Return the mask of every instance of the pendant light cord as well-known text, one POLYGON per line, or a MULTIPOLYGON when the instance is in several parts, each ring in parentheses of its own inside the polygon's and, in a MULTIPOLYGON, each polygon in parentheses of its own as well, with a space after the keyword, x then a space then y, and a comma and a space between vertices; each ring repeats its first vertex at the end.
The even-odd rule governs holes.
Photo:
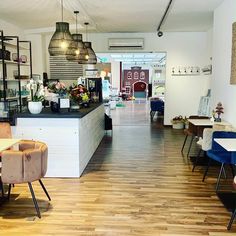
POLYGON ((85 24, 86 28, 86 40, 88 43, 88 37, 87 28, 89 24, 88 22, 83 23, 85 24))
POLYGON ((78 13, 76 13, 76 35, 78 33, 77 26, 77 17, 78 13))
POLYGON ((62 23, 64 19, 63 18, 63 0, 61 0, 61 9, 62 21, 62 23))

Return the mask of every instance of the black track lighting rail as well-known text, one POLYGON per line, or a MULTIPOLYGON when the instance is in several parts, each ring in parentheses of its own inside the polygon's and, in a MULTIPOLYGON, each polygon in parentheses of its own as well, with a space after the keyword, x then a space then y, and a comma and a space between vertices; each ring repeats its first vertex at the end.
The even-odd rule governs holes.
POLYGON ((163 32, 159 30, 161 30, 161 27, 165 19, 168 12, 173 1, 174 0, 170 0, 165 11, 163 16, 162 17, 157 29, 158 36, 161 37, 163 34, 163 32))

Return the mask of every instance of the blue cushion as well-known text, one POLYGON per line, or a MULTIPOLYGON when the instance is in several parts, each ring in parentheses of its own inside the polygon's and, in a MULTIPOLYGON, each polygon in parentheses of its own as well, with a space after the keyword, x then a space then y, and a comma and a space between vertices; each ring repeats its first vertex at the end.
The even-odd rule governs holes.
POLYGON ((150 103, 151 111, 155 111, 164 112, 164 102, 161 100, 154 100, 150 101, 150 103))
POLYGON ((207 152, 208 157, 214 160, 222 163, 231 164, 231 153, 226 151, 223 152, 219 151, 210 150, 208 151, 207 152))
POLYGON ((229 152, 226 150, 213 139, 218 138, 236 138, 236 132, 217 131, 215 131, 214 133, 213 131, 212 144, 212 149, 208 151, 207 152, 208 157, 213 159, 219 162, 229 164, 236 164, 236 152, 229 152))

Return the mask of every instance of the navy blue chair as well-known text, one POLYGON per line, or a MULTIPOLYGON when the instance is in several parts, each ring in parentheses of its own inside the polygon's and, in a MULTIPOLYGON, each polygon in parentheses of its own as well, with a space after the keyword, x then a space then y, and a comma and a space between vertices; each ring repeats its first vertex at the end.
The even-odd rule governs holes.
POLYGON ((221 165, 221 166, 219 174, 217 179, 216 190, 217 191, 218 191, 221 177, 222 173, 224 170, 225 163, 230 165, 232 170, 233 176, 235 175, 233 166, 231 166, 236 164, 236 152, 229 152, 225 150, 222 146, 217 143, 214 139, 219 138, 236 138, 236 132, 216 131, 214 133, 213 131, 212 142, 212 149, 208 151, 207 150, 207 155, 209 158, 208 164, 205 171, 202 182, 203 181, 204 181, 208 172, 210 165, 212 160, 214 160, 222 164, 221 165))
POLYGON ((151 100, 150 103, 150 109, 151 107, 150 115, 152 120, 156 112, 159 114, 163 115, 164 113, 164 101, 160 100, 151 100))

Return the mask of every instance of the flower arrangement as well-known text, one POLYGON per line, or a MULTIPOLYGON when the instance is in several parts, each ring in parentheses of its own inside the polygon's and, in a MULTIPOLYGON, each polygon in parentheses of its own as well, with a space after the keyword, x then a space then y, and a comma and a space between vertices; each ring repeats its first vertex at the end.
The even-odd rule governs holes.
POLYGON ((180 115, 175 117, 171 120, 172 125, 173 124, 182 123, 185 123, 185 119, 180 115))
POLYGON ((171 121, 173 129, 182 129, 184 128, 185 120, 181 115, 174 117, 171 121))
POLYGON ((49 83, 47 89, 49 93, 52 93, 59 94, 60 97, 62 97, 66 96, 67 92, 67 89, 64 83, 63 83, 58 80, 56 81, 55 81, 51 83, 49 83))
POLYGON ((76 104, 87 103, 89 102, 89 98, 88 91, 82 84, 77 85, 73 84, 74 85, 70 86, 69 91, 69 96, 72 102, 76 104))
POLYGON ((31 101, 34 102, 40 102, 44 100, 44 90, 43 83, 44 82, 40 81, 37 82, 32 79, 31 78, 29 82, 26 86, 26 88, 30 91, 31 97, 31 101))

